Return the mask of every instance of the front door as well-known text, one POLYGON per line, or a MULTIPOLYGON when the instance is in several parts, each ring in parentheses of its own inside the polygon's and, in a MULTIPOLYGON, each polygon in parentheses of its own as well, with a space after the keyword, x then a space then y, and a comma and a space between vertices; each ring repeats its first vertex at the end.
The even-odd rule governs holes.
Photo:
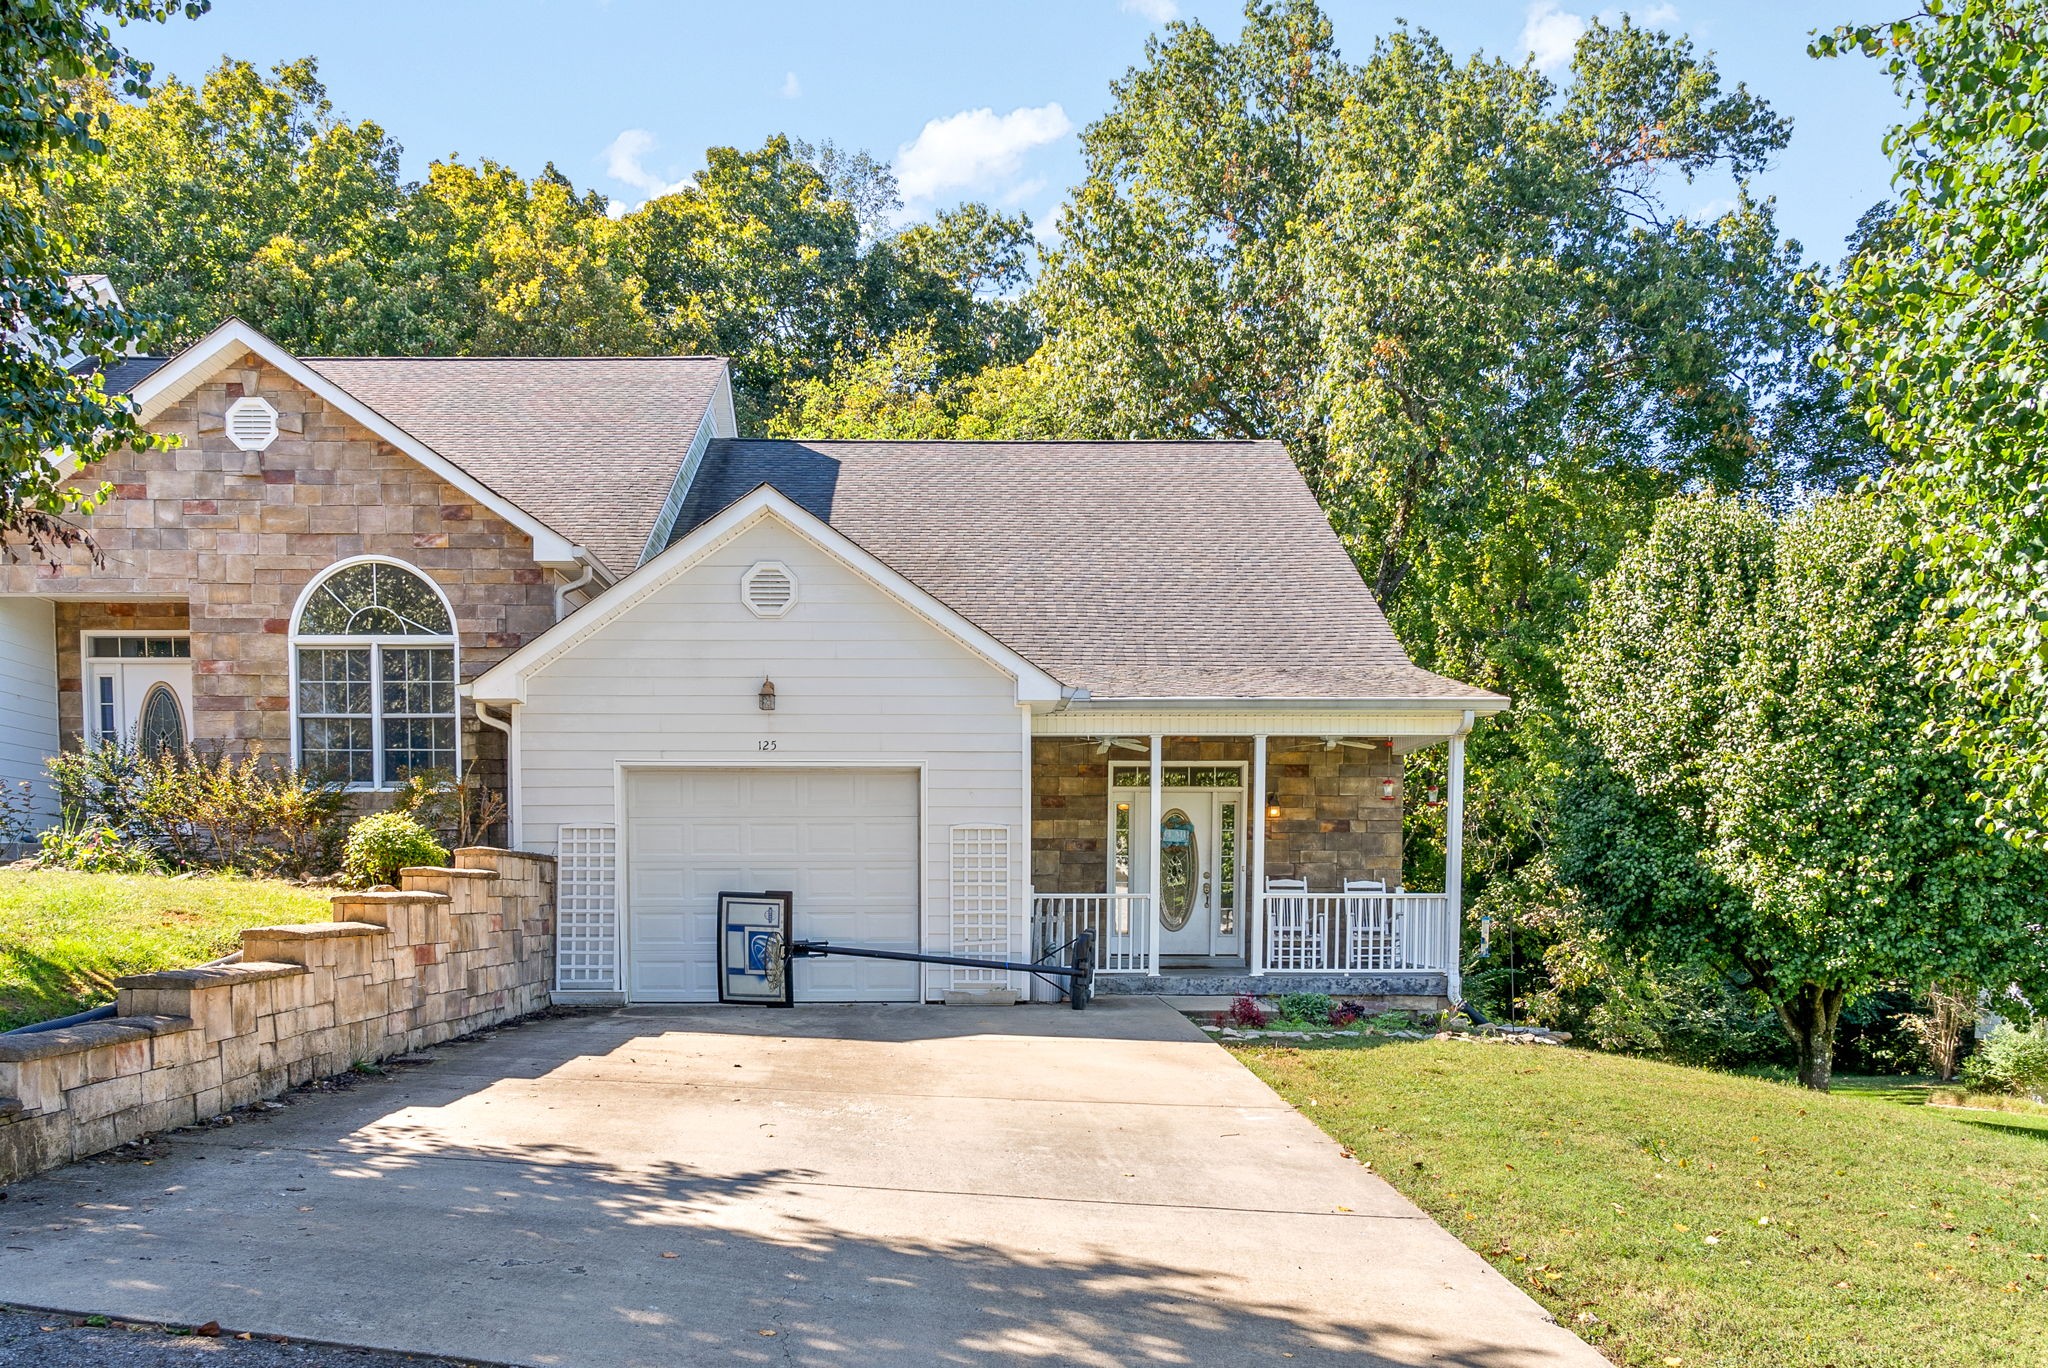
POLYGON ((1210 954, 1214 928, 1214 900, 1216 884, 1213 793, 1201 791, 1169 792, 1158 828, 1160 847, 1160 888, 1157 909, 1161 956, 1199 956, 1210 954))
POLYGON ((190 742, 192 675, 188 638, 161 636, 104 636, 86 639, 85 704, 87 730, 94 741, 118 740, 152 752, 167 749, 181 752, 190 742))
MULTIPOLYGON (((1112 792, 1116 888, 1145 894, 1149 871, 1140 833, 1151 833, 1159 848, 1160 891, 1153 908, 1153 929, 1159 938, 1159 954, 1166 959, 1234 957, 1242 953, 1239 920, 1243 792, 1239 788, 1166 786, 1162 791, 1161 814, 1156 822, 1150 818, 1150 790, 1118 788, 1112 792)), ((1186 774, 1185 778, 1198 779, 1207 775, 1186 774)))

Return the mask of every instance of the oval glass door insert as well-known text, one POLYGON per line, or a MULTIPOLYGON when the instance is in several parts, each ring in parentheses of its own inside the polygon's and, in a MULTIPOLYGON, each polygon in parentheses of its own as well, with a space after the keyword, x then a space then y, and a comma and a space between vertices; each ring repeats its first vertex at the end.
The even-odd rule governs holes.
POLYGON ((175 691, 170 685, 159 682, 148 690, 138 716, 136 732, 137 746, 143 753, 153 755, 164 750, 183 751, 186 739, 185 726, 181 708, 175 691))
POLYGON ((1186 927, 1194 908, 1195 892, 1199 875, 1199 857, 1195 826, 1185 811, 1177 808, 1168 812, 1161 822, 1160 901, 1160 922, 1165 931, 1176 932, 1186 927))

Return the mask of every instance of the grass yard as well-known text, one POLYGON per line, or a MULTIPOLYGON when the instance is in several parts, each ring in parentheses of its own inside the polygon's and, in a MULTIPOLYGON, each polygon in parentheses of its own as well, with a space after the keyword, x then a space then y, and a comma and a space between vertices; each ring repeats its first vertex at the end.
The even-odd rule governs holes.
POLYGON ((0 870, 0 1030, 69 1014, 113 999, 112 980, 120 975, 201 963, 237 949, 242 928, 331 919, 329 895, 278 881, 209 877, 173 878, 0 870))
POLYGON ((1694 1368, 2042 1365, 2048 1352, 2048 1117, 1919 1105, 1926 1089, 1849 1088, 1821 1097, 1785 1084, 1572 1049, 1423 1041, 1358 1048, 1235 1047, 1243 1062, 1616 1363, 1694 1368))

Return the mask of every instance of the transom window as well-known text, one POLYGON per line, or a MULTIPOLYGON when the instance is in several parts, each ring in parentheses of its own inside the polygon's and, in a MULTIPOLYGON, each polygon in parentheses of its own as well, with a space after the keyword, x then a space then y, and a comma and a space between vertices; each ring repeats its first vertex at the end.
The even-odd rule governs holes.
POLYGON ((397 562, 364 559, 335 568, 308 590, 294 625, 295 681, 294 700, 300 765, 363 787, 389 787, 418 771, 459 769, 456 717, 456 641, 449 607, 437 588, 421 574, 397 562))

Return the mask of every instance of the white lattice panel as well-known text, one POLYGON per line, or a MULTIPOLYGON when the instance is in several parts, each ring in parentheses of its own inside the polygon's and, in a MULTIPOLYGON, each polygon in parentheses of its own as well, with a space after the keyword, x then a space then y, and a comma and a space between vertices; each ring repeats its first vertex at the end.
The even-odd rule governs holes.
MULTIPOLYGON (((1011 831, 1003 826, 962 825, 951 828, 951 954, 996 959, 1010 959, 1012 915, 1011 890, 1011 831)), ((1010 983, 1011 975, 1004 971, 954 968, 954 983, 960 986, 1010 983)))
POLYGON ((561 826, 557 851, 557 987, 566 991, 615 991, 619 988, 618 835, 615 825, 561 826))

